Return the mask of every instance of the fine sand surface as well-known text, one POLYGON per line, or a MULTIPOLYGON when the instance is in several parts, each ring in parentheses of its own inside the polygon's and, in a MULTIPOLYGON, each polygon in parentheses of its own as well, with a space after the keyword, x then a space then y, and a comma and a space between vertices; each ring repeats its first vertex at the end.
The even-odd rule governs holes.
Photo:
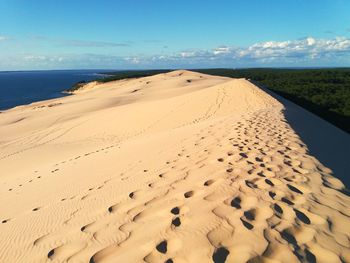
POLYGON ((150 77, 112 82, 100 85, 90 85, 73 96, 22 106, 0 113, 0 262, 188 262, 350 262, 350 198, 344 193, 341 181, 332 176, 332 171, 310 154, 306 145, 288 123, 284 115, 284 106, 274 98, 244 79, 231 79, 184 71, 176 71, 150 77))

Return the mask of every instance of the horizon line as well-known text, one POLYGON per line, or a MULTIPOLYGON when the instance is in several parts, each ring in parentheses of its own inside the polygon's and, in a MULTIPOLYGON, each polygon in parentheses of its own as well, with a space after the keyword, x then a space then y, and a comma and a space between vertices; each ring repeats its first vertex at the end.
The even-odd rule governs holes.
POLYGON ((68 69, 34 69, 14 70, 0 70, 0 73, 17 72, 26 72, 49 71, 145 71, 168 70, 186 70, 211 69, 230 69, 234 70, 249 69, 349 69, 350 65, 348 66, 317 66, 295 67, 282 67, 284 66, 278 67, 206 67, 184 68, 140 68, 134 69, 136 68, 117 69, 95 68, 90 68, 68 69))

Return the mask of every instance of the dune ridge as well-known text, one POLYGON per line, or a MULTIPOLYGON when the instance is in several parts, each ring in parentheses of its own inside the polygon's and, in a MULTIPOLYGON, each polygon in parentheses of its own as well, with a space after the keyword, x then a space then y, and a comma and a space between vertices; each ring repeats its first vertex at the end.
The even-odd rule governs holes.
POLYGON ((3 112, 0 116, 0 262, 250 262, 350 262, 350 198, 343 192, 344 184, 332 175, 332 171, 308 153, 307 147, 289 125, 283 114, 283 105, 247 80, 224 78, 180 70, 145 78, 116 81, 77 91, 76 95, 22 106, 3 112))

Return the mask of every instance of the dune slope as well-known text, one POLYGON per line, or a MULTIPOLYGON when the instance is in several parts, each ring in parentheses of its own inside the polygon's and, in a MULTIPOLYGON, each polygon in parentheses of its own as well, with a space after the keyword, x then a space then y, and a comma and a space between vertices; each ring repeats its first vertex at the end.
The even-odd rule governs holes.
POLYGON ((173 72, 139 79, 125 80, 90 86, 79 91, 76 95, 14 108, 0 114, 0 262, 246 262, 350 262, 350 198, 342 192, 343 184, 330 174, 333 172, 308 153, 307 147, 290 127, 283 114, 283 105, 266 93, 244 79, 231 79, 184 71, 173 72))

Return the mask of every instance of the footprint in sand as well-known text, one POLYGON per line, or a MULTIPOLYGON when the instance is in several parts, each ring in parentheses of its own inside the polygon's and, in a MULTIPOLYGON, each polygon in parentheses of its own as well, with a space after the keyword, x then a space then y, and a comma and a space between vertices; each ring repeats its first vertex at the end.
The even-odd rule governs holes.
POLYGON ((244 212, 244 214, 245 218, 249 220, 250 221, 254 221, 256 216, 256 211, 255 209, 251 209, 249 210, 244 212))
POLYGON ((273 207, 276 212, 280 214, 284 213, 283 212, 283 208, 282 210, 281 206, 276 203, 275 203, 273 207))
POLYGON ((2 221, 2 224, 4 224, 10 221, 10 219, 6 219, 2 221))
POLYGON ((267 179, 265 179, 265 183, 271 186, 275 186, 274 185, 271 180, 267 179))
POLYGON ((248 187, 253 188, 258 188, 256 184, 254 182, 247 180, 245 180, 245 183, 248 187))
POLYGON ((252 224, 242 218, 240 218, 241 221, 244 226, 245 227, 249 230, 252 230, 254 227, 252 224))
POLYGON ((284 197, 282 197, 281 200, 282 201, 289 205, 294 205, 294 202, 293 202, 288 199, 284 197))
POLYGON ((269 191, 269 195, 273 200, 276 195, 276 193, 271 191, 269 191))
POLYGON ((287 184, 287 186, 290 190, 296 192, 294 193, 302 194, 304 193, 297 188, 289 184, 287 184))
POLYGON ((165 240, 161 242, 156 246, 157 251, 161 253, 166 254, 167 252, 167 241, 165 240))
POLYGON ((193 196, 194 195, 194 191, 189 191, 185 193, 184 196, 185 198, 189 198, 193 196))
POLYGON ((47 256, 50 260, 54 254, 54 249, 53 249, 51 250, 50 250, 47 256))
POLYGON ((171 213, 175 215, 178 215, 180 213, 180 209, 177 207, 175 207, 171 209, 171 213))
POLYGON ((216 249, 213 254, 212 258, 214 262, 215 263, 224 263, 226 261, 227 257, 228 256, 230 252, 224 247, 219 247, 221 248, 216 249))
POLYGON ((241 202, 241 198, 239 197, 235 197, 231 202, 231 206, 237 209, 241 209, 241 204, 240 206, 241 202))
POLYGON ((239 153, 240 156, 244 158, 248 158, 248 155, 244 153, 239 153))
POLYGON ((294 211, 296 215, 299 220, 306 224, 310 224, 311 222, 308 216, 306 215, 302 212, 297 209, 294 209, 294 211))
POLYGON ((176 217, 176 218, 172 220, 172 226, 177 227, 179 227, 181 225, 181 221, 179 217, 176 217))
POLYGON ((215 182, 215 180, 214 180, 210 179, 212 180, 207 180, 204 184, 204 186, 209 186, 215 182))

